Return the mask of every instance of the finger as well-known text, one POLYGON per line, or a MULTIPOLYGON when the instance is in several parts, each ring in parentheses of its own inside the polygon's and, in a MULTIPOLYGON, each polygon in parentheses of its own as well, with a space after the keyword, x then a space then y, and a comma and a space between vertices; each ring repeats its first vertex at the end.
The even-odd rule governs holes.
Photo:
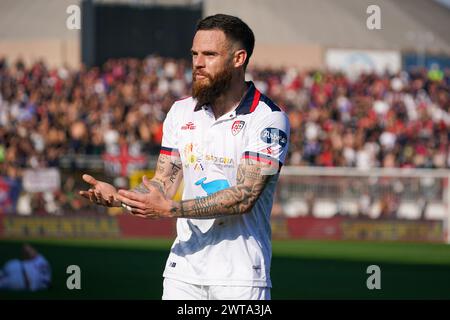
POLYGON ((114 199, 114 198, 111 194, 108 198, 107 202, 106 200, 107 206, 112 206, 114 199))
POLYGON ((96 201, 94 193, 92 189, 91 189, 87 192, 89 193, 89 197, 90 201, 95 203, 96 201))
POLYGON ((82 178, 83 178, 84 181, 94 186, 99 182, 93 177, 87 174, 83 174, 82 178))
POLYGON ((105 206, 108 206, 108 199, 104 199, 106 198, 100 193, 101 192, 95 191, 96 196, 99 203, 105 206))
POLYGON ((98 201, 98 203, 104 206, 107 206, 107 203, 105 199, 101 198, 99 198, 98 201))
POLYGON ((88 199, 89 199, 89 192, 85 191, 79 191, 79 195, 80 195, 88 199))
POLYGON ((94 193, 95 201, 99 204, 103 205, 103 199, 102 195, 98 193, 95 190, 94 193))
POLYGON ((120 195, 119 193, 115 198, 124 204, 134 208, 145 209, 145 204, 142 202, 136 201, 120 195))
POLYGON ((132 210, 130 211, 133 215, 137 215, 137 214, 145 216, 148 216, 145 214, 145 210, 144 210, 137 208, 132 208, 132 210))
POLYGON ((150 218, 148 216, 140 214, 133 214, 133 216, 135 216, 143 218, 150 218))
POLYGON ((99 191, 94 191, 94 194, 97 201, 100 202, 104 199, 103 198, 101 194, 102 193, 97 192, 99 191))
POLYGON ((146 196, 145 194, 141 194, 131 191, 123 190, 119 190, 118 194, 121 196, 122 196, 129 199, 141 202, 145 202, 146 196))

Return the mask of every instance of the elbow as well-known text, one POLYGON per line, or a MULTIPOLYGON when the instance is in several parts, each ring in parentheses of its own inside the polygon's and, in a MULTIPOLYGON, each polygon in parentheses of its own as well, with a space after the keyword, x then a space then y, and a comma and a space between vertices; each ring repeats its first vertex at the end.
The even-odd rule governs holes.
POLYGON ((242 204, 240 212, 242 214, 246 214, 250 213, 253 209, 256 203, 256 201, 257 199, 250 198, 242 204))

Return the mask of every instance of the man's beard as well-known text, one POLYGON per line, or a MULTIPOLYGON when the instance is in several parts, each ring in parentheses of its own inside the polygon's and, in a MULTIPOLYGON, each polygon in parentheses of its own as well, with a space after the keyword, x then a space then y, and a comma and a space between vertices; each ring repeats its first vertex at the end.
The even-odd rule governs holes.
POLYGON ((205 79, 199 80, 195 80, 195 75, 196 71, 193 71, 193 78, 192 95, 197 101, 197 105, 198 107, 202 106, 206 104, 212 104, 225 92, 230 88, 231 84, 232 77, 232 73, 231 68, 224 68, 223 70, 213 77, 209 74, 202 73, 197 71, 200 75, 207 77, 210 81, 208 83, 204 83, 205 79))

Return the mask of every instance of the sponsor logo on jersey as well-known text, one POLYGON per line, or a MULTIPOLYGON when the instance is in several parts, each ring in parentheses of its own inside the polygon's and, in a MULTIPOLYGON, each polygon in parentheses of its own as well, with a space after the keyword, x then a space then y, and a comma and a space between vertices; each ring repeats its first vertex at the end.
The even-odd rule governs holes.
POLYGON ((194 123, 193 122, 190 122, 186 123, 183 127, 182 125, 181 130, 194 130, 196 127, 194 123))
POLYGON ((287 143, 287 137, 286 133, 279 129, 270 127, 262 130, 260 136, 261 140, 269 144, 276 143, 280 145, 281 147, 285 147, 287 143))
POLYGON ((200 185, 203 190, 209 195, 213 194, 219 191, 231 187, 226 179, 219 179, 211 181, 206 183, 204 182, 207 178, 208 177, 204 177, 195 182, 195 185, 200 185))
POLYGON ((234 167, 234 159, 230 157, 224 157, 218 156, 211 154, 202 154, 199 145, 195 143, 187 143, 183 149, 184 159, 185 159, 184 163, 184 167, 192 167, 196 171, 205 171, 205 165, 210 163, 221 166, 228 167, 234 167))
POLYGON ((232 158, 228 157, 219 157, 214 155, 208 154, 206 154, 205 157, 205 161, 211 162, 215 164, 223 165, 227 167, 230 166, 234 166, 234 161, 232 158))
POLYGON ((234 136, 238 134, 241 131, 245 124, 245 121, 239 120, 237 120, 232 124, 231 131, 234 136))
POLYGON ((183 149, 184 157, 185 157, 185 161, 184 163, 185 167, 193 166, 195 171, 203 171, 204 169, 202 165, 201 164, 202 159, 202 155, 199 147, 198 144, 191 143, 187 143, 183 149))

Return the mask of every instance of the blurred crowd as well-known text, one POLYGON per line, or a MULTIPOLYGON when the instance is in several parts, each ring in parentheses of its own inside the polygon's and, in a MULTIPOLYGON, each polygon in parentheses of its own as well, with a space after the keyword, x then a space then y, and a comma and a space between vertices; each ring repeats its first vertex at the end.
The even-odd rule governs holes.
POLYGON ((421 70, 410 73, 403 71, 395 75, 362 75, 354 81, 350 81, 345 75, 333 72, 299 72, 290 69, 274 71, 253 70, 252 77, 257 85, 289 113, 291 125, 291 135, 290 154, 287 162, 291 165, 320 166, 339 166, 365 168, 384 167, 444 168, 450 167, 449 139, 450 127, 450 69, 445 75, 442 71, 430 70, 421 70))
MULTIPOLYGON (((158 155, 162 135, 162 123, 174 100, 190 95, 192 75, 189 62, 152 56, 142 60, 134 59, 109 60, 102 68, 72 70, 65 67, 50 69, 41 61, 28 66, 20 60, 9 63, 0 57, 0 176, 19 180, 25 168, 59 167, 61 156, 101 155, 125 144, 136 154, 158 155)), ((308 166, 340 166, 364 168, 383 167, 450 168, 450 71, 422 70, 381 75, 365 74, 351 80, 342 73, 327 71, 300 71, 291 68, 265 69, 250 67, 246 79, 254 81, 257 88, 273 100, 288 113, 291 124, 291 142, 286 164, 308 166)))
POLYGON ((4 60, 0 60, 0 175, 15 176, 20 173, 16 171, 26 167, 36 168, 58 166, 61 155, 100 155, 117 145, 123 142, 140 149, 144 153, 158 153, 161 140, 163 120, 173 101, 188 92, 190 72, 186 63, 154 57, 141 61, 135 59, 113 60, 106 63, 102 69, 94 68, 88 70, 49 69, 44 63, 40 62, 28 67, 20 60, 9 66, 4 60))

